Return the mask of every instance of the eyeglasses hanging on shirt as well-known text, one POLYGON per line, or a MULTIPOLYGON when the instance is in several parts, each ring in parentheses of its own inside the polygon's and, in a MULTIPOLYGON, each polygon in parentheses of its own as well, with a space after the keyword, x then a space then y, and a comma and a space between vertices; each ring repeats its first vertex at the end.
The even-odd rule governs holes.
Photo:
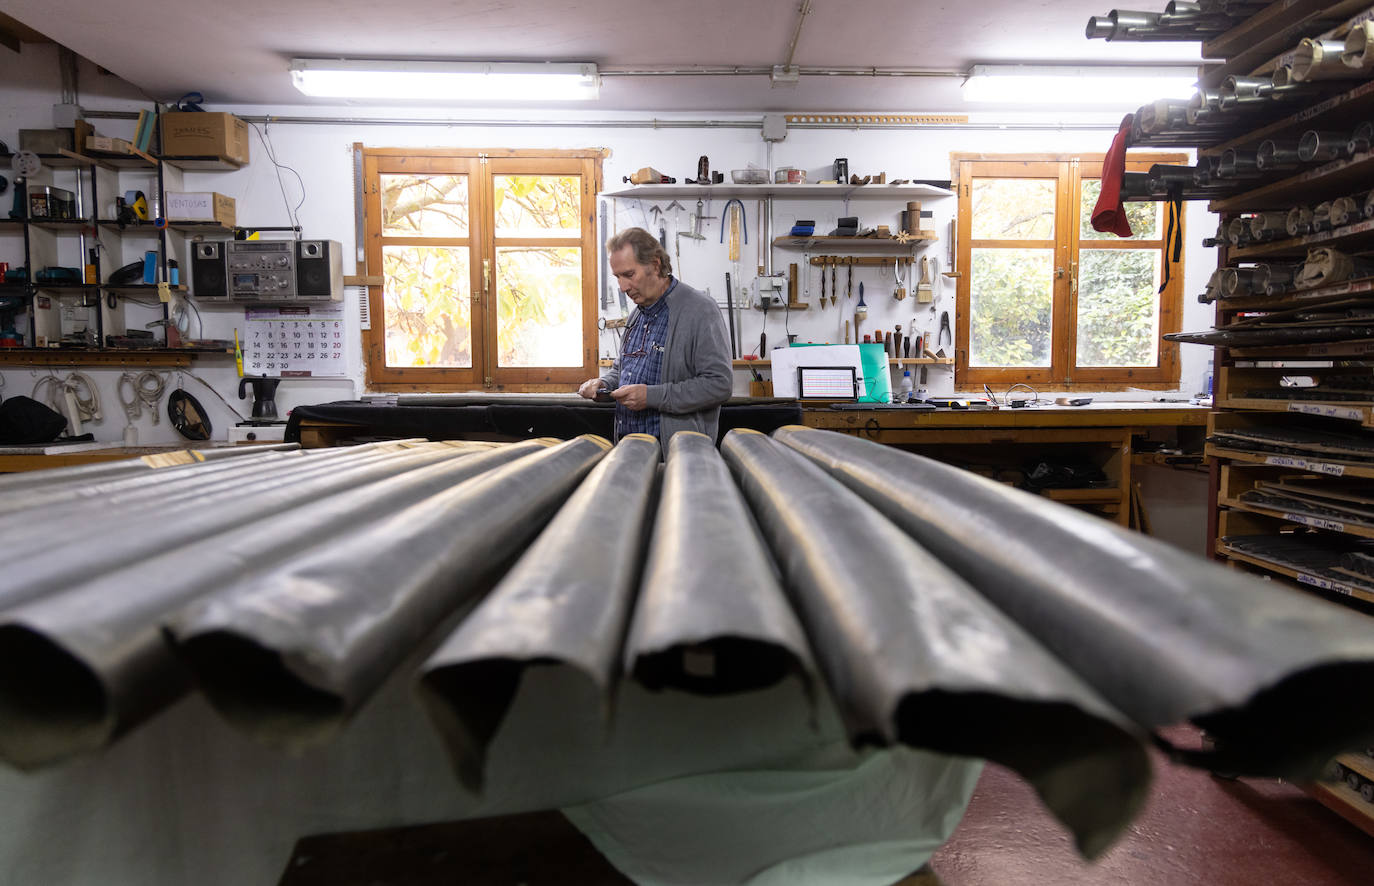
POLYGON ((654 352, 662 352, 664 349, 662 344, 649 341, 649 330, 650 324, 644 321, 641 317, 627 333, 633 342, 635 330, 639 331, 637 348, 623 352, 622 357, 638 357, 645 356, 651 348, 654 352))

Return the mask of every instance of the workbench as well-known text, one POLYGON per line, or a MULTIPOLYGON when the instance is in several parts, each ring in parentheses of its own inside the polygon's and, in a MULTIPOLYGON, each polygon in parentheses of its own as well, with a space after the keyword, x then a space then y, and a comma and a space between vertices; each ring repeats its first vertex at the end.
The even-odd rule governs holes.
MULTIPOLYGON (((1015 409, 920 410, 895 407, 839 410, 824 406, 800 406, 793 400, 734 398, 721 408, 720 435, 737 426, 768 432, 791 423, 855 434, 880 443, 902 447, 1004 479, 994 466, 1020 465, 1034 458, 1068 455, 1095 463, 1109 479, 1096 488, 1050 489, 1043 493, 1056 500, 1079 506, 1131 525, 1133 436, 1155 432, 1169 440, 1178 437, 1181 428, 1195 429, 1198 452, 1209 409, 1180 403, 1130 402, 1097 402, 1081 407, 1040 406, 1015 409)), ((297 407, 291 414, 285 438, 309 449, 362 439, 399 438, 518 440, 544 436, 567 438, 584 433, 612 435, 613 404, 595 404, 575 396, 420 396, 388 401, 348 401, 297 407)))
MULTIPOLYGON (((583 434, 596 434, 610 439, 613 434, 614 404, 593 402, 573 395, 477 395, 403 396, 394 401, 342 401, 293 408, 285 435, 286 442, 299 442, 303 448, 317 448, 358 440, 422 437, 434 440, 461 439, 508 441, 544 437, 567 439, 583 434)), ((734 428, 750 428, 767 433, 781 426, 800 423, 802 411, 794 400, 736 398, 722 406, 719 424, 720 436, 734 428)))
POLYGON ((1078 407, 1052 406, 921 410, 900 408, 834 409, 827 405, 803 409, 803 425, 846 433, 916 452, 1014 483, 1007 469, 1040 458, 1068 457, 1093 463, 1106 475, 1106 481, 1090 488, 1045 489, 1042 495, 1093 511, 1131 526, 1133 484, 1131 470, 1135 447, 1133 438, 1140 435, 1169 440, 1178 438, 1200 451, 1209 408, 1181 403, 1102 401, 1078 407))

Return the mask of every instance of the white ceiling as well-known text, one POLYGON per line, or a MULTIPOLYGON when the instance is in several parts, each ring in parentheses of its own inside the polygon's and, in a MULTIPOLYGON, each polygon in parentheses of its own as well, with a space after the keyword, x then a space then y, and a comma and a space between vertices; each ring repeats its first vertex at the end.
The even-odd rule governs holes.
MULTIPOLYGON (((211 104, 287 105, 338 104, 304 97, 289 83, 288 62, 293 57, 591 61, 604 68, 768 67, 785 62, 802 0, 691 0, 679 3, 645 0, 455 0, 141 0, 0 0, 0 10, 160 99, 169 101, 195 89, 211 104)), ((975 63, 1048 62, 1197 62, 1199 44, 1115 44, 1083 37, 1088 18, 1114 8, 1104 0, 813 0, 792 63, 805 67, 963 71, 975 63)), ((804 76, 795 87, 772 88, 766 75, 738 76, 606 76, 598 103, 578 103, 578 110, 731 111, 967 111, 955 78, 804 76)), ((1164 0, 1147 0, 1142 7, 1162 10, 1164 0)), ((455 107, 481 107, 481 102, 455 102, 455 107)))

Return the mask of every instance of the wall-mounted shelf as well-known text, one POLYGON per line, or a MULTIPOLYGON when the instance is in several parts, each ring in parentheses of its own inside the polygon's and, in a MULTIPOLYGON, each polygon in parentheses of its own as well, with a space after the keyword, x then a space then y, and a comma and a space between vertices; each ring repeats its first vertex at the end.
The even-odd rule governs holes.
POLYGON ((901 199, 921 197, 954 197, 952 190, 923 184, 887 185, 801 184, 768 184, 752 185, 732 184, 706 185, 662 184, 636 185, 601 193, 603 197, 646 199, 698 197, 705 199, 751 198, 844 199, 901 199))
POLYGON ((0 348, 0 365, 23 364, 28 365, 117 366, 166 366, 183 367, 190 366, 195 356, 222 355, 232 352, 218 349, 184 348, 133 349, 29 348, 0 348))
POLYGON ((52 231, 78 231, 91 228, 90 220, 80 219, 33 219, 29 223, 32 227, 52 231))
POLYGON ((784 236, 776 237, 773 241, 774 247, 797 249, 830 249, 841 247, 847 251, 907 251, 923 247, 928 243, 938 240, 938 236, 932 231, 920 231, 904 244, 894 237, 885 238, 865 237, 823 236, 800 237, 784 236))

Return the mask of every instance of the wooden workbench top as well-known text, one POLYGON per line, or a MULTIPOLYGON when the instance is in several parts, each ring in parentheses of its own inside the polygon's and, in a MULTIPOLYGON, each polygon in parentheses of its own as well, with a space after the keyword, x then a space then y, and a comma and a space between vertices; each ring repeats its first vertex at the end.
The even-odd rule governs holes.
POLYGON ((1085 406, 1074 407, 1053 405, 1049 406, 924 410, 891 408, 835 410, 827 406, 808 406, 803 409, 804 424, 810 427, 841 430, 876 425, 891 428, 943 427, 1030 428, 1088 427, 1204 426, 1211 411, 1209 407, 1178 403, 1162 403, 1150 401, 1096 401, 1085 406))

